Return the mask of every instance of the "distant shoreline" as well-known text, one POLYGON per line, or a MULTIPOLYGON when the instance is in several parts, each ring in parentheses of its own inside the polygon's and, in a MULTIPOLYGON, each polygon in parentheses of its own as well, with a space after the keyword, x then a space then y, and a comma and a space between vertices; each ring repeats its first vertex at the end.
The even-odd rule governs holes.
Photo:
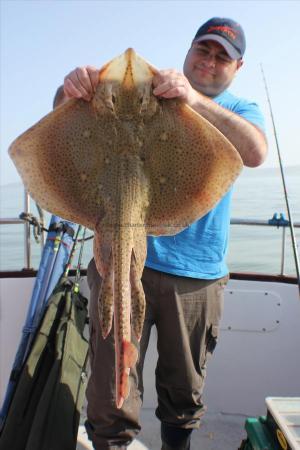
MULTIPOLYGON (((244 167, 242 174, 242 176, 262 176, 260 175, 271 176, 280 175, 280 167, 263 167, 253 168, 244 167)), ((284 167, 284 173, 286 176, 290 176, 299 175, 300 177, 300 165, 292 165, 294 166, 290 166, 284 167)))

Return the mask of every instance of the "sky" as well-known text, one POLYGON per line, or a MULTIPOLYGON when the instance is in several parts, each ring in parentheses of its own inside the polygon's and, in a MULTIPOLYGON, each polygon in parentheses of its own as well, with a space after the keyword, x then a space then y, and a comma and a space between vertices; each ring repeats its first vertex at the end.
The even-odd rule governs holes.
POLYGON ((299 19, 300 15, 300 0, 173 1, 169 0, 110 1, 52 0, 1 0, 1 51, 0 124, 1 148, 0 185, 20 181, 18 174, 7 153, 10 143, 23 132, 51 111, 54 94, 66 75, 76 67, 89 64, 99 67, 131 46, 144 58, 159 69, 172 68, 181 70, 186 53, 199 26, 210 18, 216 16, 233 18, 243 26, 246 35, 247 45, 244 65, 229 89, 235 94, 255 101, 260 105, 266 120, 266 131, 269 144, 269 154, 263 167, 277 167, 278 161, 271 120, 260 65, 263 65, 271 100, 283 166, 300 165, 299 113, 300 97, 299 81, 300 77, 300 60, 299 55, 300 33, 299 19))

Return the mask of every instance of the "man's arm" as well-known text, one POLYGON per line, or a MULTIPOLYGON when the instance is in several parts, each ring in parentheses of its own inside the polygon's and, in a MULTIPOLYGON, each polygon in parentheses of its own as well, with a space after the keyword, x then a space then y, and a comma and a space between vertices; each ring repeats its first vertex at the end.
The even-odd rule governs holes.
POLYGON ((228 138, 230 142, 234 145, 239 152, 245 166, 252 167, 256 167, 260 165, 264 162, 267 152, 267 142, 264 133, 253 124, 237 114, 224 108, 206 97, 196 92, 195 98, 193 102, 190 106, 196 111, 204 117, 218 129, 222 134, 228 138))
POLYGON ((238 115, 220 106, 208 97, 201 94, 194 90, 185 76, 178 72, 172 70, 160 71, 158 76, 154 77, 154 94, 166 98, 180 98, 187 103, 187 104, 211 123, 233 144, 240 154, 245 166, 252 167, 256 167, 263 163, 267 153, 267 142, 264 133, 254 125, 238 115))

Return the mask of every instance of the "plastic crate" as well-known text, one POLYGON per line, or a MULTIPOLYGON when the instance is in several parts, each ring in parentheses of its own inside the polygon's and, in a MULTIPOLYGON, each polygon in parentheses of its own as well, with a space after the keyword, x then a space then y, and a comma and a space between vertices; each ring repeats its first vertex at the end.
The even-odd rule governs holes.
POLYGON ((246 420, 245 427, 247 434, 247 439, 241 444, 240 450, 283 450, 278 445, 271 432, 268 427, 267 420, 266 416, 262 416, 258 418, 249 418, 246 420))
POLYGON ((267 418, 268 426, 272 434, 279 443, 280 445, 280 449, 287 450, 300 450, 300 397, 268 397, 266 401, 268 412, 267 418))
POLYGON ((242 442, 239 450, 300 450, 300 397, 294 398, 270 397, 266 399, 267 409, 267 416, 262 416, 258 418, 249 418, 246 420, 245 427, 247 434, 247 439, 242 442))

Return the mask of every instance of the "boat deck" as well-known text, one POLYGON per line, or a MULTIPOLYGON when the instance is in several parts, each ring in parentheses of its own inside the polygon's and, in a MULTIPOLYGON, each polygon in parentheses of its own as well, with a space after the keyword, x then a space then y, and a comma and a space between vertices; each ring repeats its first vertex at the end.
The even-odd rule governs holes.
MULTIPOLYGON (((246 433, 244 427, 246 416, 229 414, 215 413, 206 413, 199 430, 195 430, 192 435, 191 450, 238 450, 242 440, 246 437, 246 433)), ((128 450, 161 450, 160 429, 160 423, 155 416, 154 408, 144 408, 141 413, 141 419, 142 429, 138 437, 128 448, 128 450)), ((93 448, 91 444, 88 440, 83 426, 80 427, 77 450, 92 450, 93 448)))

